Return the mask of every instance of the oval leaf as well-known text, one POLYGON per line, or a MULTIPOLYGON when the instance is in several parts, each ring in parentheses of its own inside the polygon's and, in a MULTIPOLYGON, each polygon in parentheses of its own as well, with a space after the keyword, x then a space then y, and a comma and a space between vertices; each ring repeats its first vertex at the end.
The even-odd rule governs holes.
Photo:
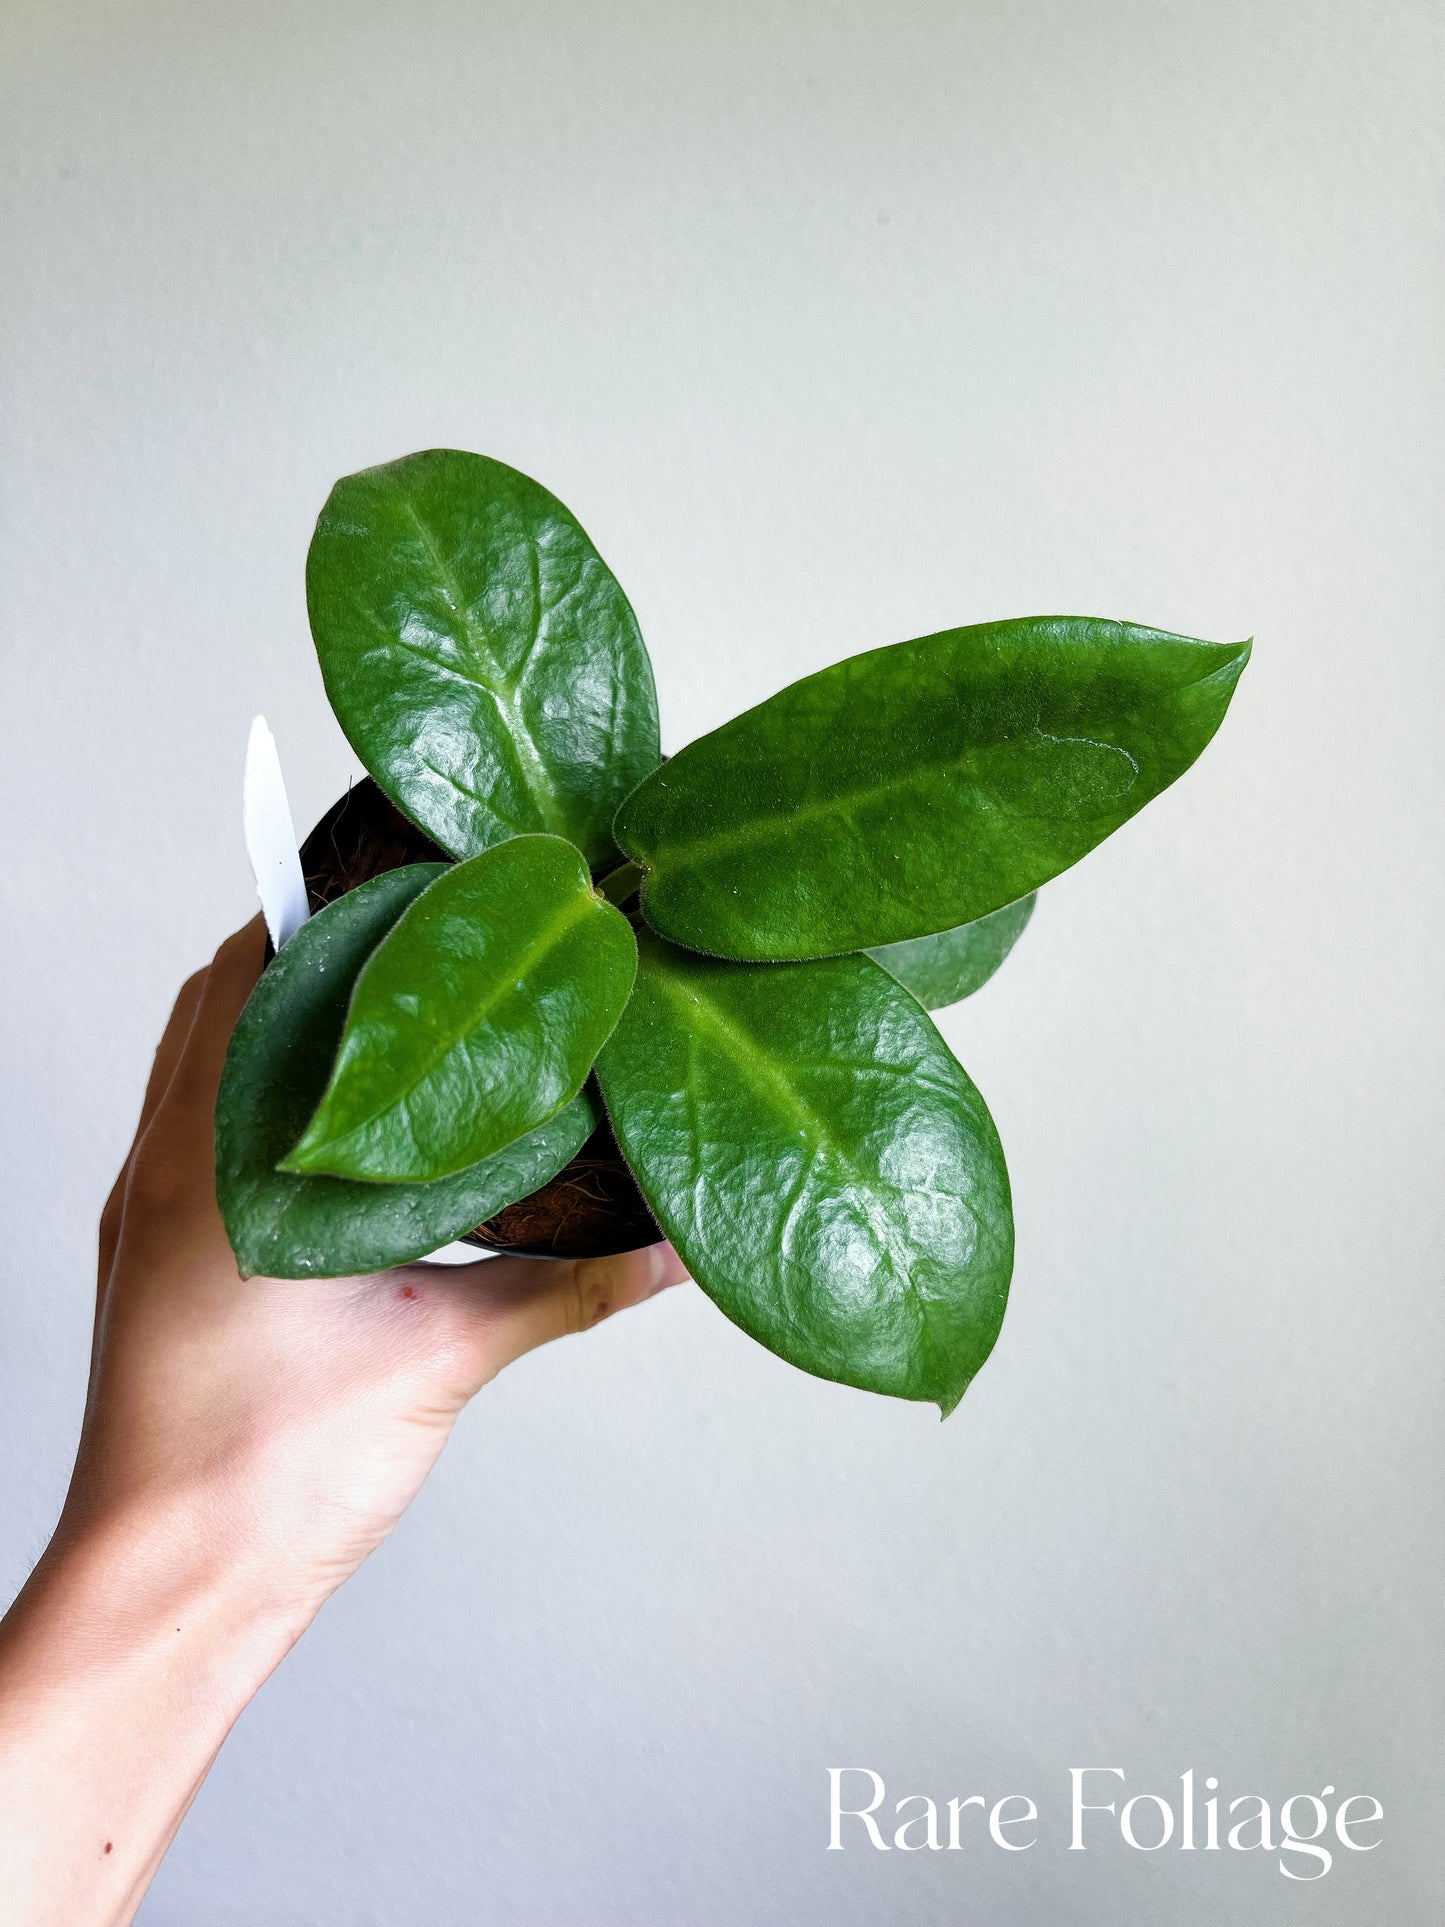
POLYGON ((564 835, 598 864, 611 852, 610 825, 618 803, 659 761, 656 700, 650 663, 627 598, 574 518, 547 490, 507 465, 475 454, 433 449, 338 481, 320 516, 306 565, 308 610, 328 696, 348 739, 375 779, 408 816, 457 857, 468 857, 514 834, 541 831, 564 835))
POLYGON ((729 964, 686 953, 644 933, 636 990, 597 1067, 613 1127, 651 1209, 699 1282, 729 1318, 779 1355, 823 1378, 952 1409, 987 1356, 1001 1326, 1012 1263, 1013 1234, 1008 1182, 999 1140, 983 1101, 916 1000, 869 958, 856 957, 770 967, 729 964))
POLYGON ((1082 618, 1038 618, 963 628, 860 655, 813 675, 688 746, 650 776, 622 807, 615 826, 618 843, 643 868, 642 913, 659 932, 694 949, 740 959, 796 959, 880 946, 971 923, 1025 895, 1075 862, 1184 772, 1215 734, 1249 654, 1249 644, 1215 645, 1128 625, 1082 618))
POLYGON ((510 840, 442 874, 417 898, 376 950, 357 981, 331 1079, 314 1115, 283 1168, 377 1181, 431 1181, 487 1158, 546 1120, 577 1094, 626 1001, 635 974, 636 946, 627 920, 594 892, 580 852, 559 837, 527 836, 510 840))
POLYGON ((935 935, 873 949, 867 953, 930 1010, 945 1008, 976 992, 1002 965, 1030 919, 1036 899, 1032 894, 981 919, 935 935))
POLYGON ((436 1183, 381 1185, 276 1170, 323 1093, 334 1060, 354 982, 372 951, 399 915, 446 866, 418 864, 375 878, 321 911, 298 931, 261 977, 232 1035, 216 1109, 217 1191, 222 1217, 242 1274, 294 1278, 364 1274, 412 1261, 451 1241, 549 1181, 577 1151, 597 1122, 595 1109, 585 1092, 542 1125, 491 1158, 436 1183))

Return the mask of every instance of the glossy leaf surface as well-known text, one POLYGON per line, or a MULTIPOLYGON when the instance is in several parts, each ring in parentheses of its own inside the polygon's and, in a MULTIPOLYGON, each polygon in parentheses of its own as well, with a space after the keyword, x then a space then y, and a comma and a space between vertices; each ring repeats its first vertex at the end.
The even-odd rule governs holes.
POLYGON ((486 1161, 435 1183, 382 1185, 278 1171, 275 1167, 296 1140, 328 1082, 355 980, 374 948, 397 918, 445 866, 419 865, 393 871, 366 883, 323 910, 298 931, 261 977, 232 1035, 217 1104, 217 1193, 225 1226, 243 1274, 293 1278, 364 1273, 411 1261, 447 1243, 548 1181, 574 1155, 596 1123, 596 1111, 585 1092, 544 1124, 486 1161))
POLYGON ((1008 1182, 997 1134, 982 1099, 917 1001, 866 956, 774 967, 728 964, 683 951, 643 933, 637 989, 599 1060, 598 1074, 613 1127, 651 1209, 699 1282, 730 1319, 787 1360, 824 1378, 952 1409, 993 1346, 1005 1307, 1014 1244, 1008 1182))
POLYGON ((1249 653, 1249 644, 1215 645, 1128 625, 1082 618, 1038 618, 958 629, 860 655, 813 675, 688 746, 652 774, 622 806, 614 830, 621 848, 646 869, 641 907, 652 926, 681 945, 739 959, 792 959, 846 952, 916 938, 977 920, 1025 895, 1079 859, 1186 770, 1214 735, 1249 653))
POLYGON ((935 935, 873 949, 867 953, 931 1011, 954 1004, 981 988, 1004 962, 1030 919, 1036 899, 1032 894, 981 919, 935 935))
POLYGON ((567 836, 596 864, 611 851, 610 823, 619 801, 658 763, 658 725, 651 667, 630 605, 575 518, 547 490, 503 463, 460 451, 433 449, 338 481, 320 516, 307 563, 307 604, 328 695, 349 740, 377 782, 410 817, 456 857, 468 857, 516 833, 543 831, 567 836))
POLYGON ((626 918, 595 894, 578 849, 557 837, 517 837, 442 873, 407 909, 371 957, 356 983, 331 1081, 285 1168, 384 1182, 440 1178, 490 1156, 543 1122, 576 1095, 627 1000, 635 972, 636 945, 626 918))

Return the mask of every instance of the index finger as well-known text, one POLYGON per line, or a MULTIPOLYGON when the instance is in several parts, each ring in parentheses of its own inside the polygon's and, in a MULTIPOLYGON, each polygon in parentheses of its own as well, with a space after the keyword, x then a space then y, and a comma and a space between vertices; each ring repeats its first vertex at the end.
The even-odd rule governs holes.
POLYGON ((214 1105, 226 1051, 235 1024, 263 967, 266 933, 264 919, 260 914, 223 942, 208 970, 195 1016, 163 1104, 167 1111, 209 1118, 214 1105))
POLYGON ((155 1053, 133 1142, 102 1210, 99 1227, 97 1281, 98 1300, 104 1292, 117 1246, 126 1184, 135 1151, 169 1087, 196 1014, 208 972, 208 966, 193 974, 180 990, 155 1053))

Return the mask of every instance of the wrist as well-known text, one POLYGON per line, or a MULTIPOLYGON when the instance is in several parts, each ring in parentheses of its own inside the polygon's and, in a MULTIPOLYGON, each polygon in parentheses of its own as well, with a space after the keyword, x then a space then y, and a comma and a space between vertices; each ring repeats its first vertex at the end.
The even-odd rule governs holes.
POLYGON ((6 1922, 111 1927, 130 1920, 165 1848, 239 1713, 300 1632, 305 1621, 274 1606, 244 1560, 221 1555, 216 1535, 199 1531, 193 1513, 134 1507, 109 1509, 79 1522, 72 1509, 0 1628, 0 1888, 6 1922))
POLYGON ((103 1511, 79 1516, 70 1506, 11 1615, 23 1626, 43 1628, 47 1642, 64 1647, 66 1669, 141 1669, 157 1663, 180 1682, 188 1682, 229 1723, 308 1625, 312 1613, 275 1587, 265 1561, 241 1535, 224 1529, 206 1507, 194 1503, 150 1501, 111 1505, 103 1511))

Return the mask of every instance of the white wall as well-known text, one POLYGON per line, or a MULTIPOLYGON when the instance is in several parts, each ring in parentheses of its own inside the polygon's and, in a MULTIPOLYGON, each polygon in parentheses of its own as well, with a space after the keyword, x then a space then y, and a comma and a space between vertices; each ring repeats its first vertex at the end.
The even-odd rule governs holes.
POLYGON ((753 1347, 692 1290, 521 1364, 473 1409, 415 1511, 270 1683, 225 1750, 142 1916, 148 1927, 782 1927, 1432 1922, 1440 1883, 1441 1013, 1441 14, 1422 0, 882 0, 507 6, 434 0, 297 5, 8 0, 0 14, 0 622, 4 651, 4 1284, 0 1296, 0 1588, 14 1589, 47 1535, 67 1478, 88 1343, 92 1230, 175 985, 250 906, 236 811, 245 724, 265 708, 309 822, 355 767, 325 707, 305 628, 301 570, 312 518, 337 474, 436 442, 490 451, 540 477, 577 511, 633 597, 656 661, 669 748, 828 660, 957 621, 1063 608, 1258 643, 1231 717, 1196 772, 1047 895, 1007 972, 944 1026, 993 1106, 1010 1156, 1021 1235, 1012 1307, 996 1354, 954 1419, 809 1381, 753 1347), (1240 1791, 1369 1790, 1386 1803, 1386 1845, 1301 1888, 1261 1855, 1066 1851, 1067 1768, 1093 1761, 1163 1790, 1189 1765, 1240 1791), (873 1764, 897 1793, 1033 1792, 1050 1825, 1030 1854, 826 1854, 826 1765, 873 1764))

